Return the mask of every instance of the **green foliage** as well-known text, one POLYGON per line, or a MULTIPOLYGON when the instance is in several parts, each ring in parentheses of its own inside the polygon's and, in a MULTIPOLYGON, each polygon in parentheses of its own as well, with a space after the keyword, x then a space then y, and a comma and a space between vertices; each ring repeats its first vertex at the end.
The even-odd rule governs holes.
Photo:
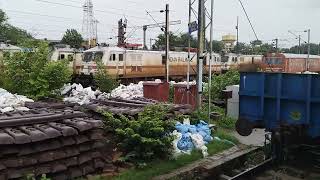
POLYGON ((127 155, 124 160, 139 162, 140 161, 147 161, 159 158, 166 158, 171 155, 173 138, 170 134, 174 129, 174 122, 170 120, 166 120, 167 111, 168 111, 167 107, 160 105, 154 105, 152 106, 146 107, 144 111, 140 113, 137 119, 129 119, 126 117, 121 115, 117 118, 113 116, 109 113, 104 113, 106 127, 108 131, 114 131, 116 135, 117 139, 116 140, 121 148, 127 155))
POLYGON ((234 136, 231 133, 233 132, 229 132, 223 129, 218 129, 215 133, 214 131, 214 136, 221 138, 219 139, 227 140, 234 143, 234 144, 238 144, 240 143, 238 139, 234 136))
MULTIPOLYGON (((225 89, 226 87, 226 86, 239 84, 240 80, 240 75, 238 71, 234 70, 231 70, 227 72, 227 73, 219 75, 213 75, 212 79, 211 88, 211 98, 214 99, 222 99, 222 95, 221 91, 225 89)), ((206 90, 205 94, 208 98, 209 95, 208 88, 207 86, 207 92, 206 90)))
POLYGON ((227 116, 223 116, 220 120, 217 121, 218 128, 219 127, 227 129, 234 130, 235 128, 235 126, 236 120, 232 118, 227 116))
POLYGON ((32 39, 32 36, 24 30, 21 29, 11 25, 7 23, 8 18, 5 13, 5 12, 0 9, 0 39, 3 40, 8 41, 13 44, 17 43, 21 40, 26 39, 32 39))
MULTIPOLYGON (((30 174, 26 175, 27 176, 23 179, 28 180, 35 180, 39 178, 36 178, 34 174, 30 174)), ((46 177, 46 174, 42 174, 42 175, 39 180, 51 180, 51 179, 46 177)))
POLYGON ((9 56, 4 56, 4 65, 5 63, 3 74, 0 78, 2 83, 3 87, 13 93, 17 93, 23 95, 25 95, 34 99, 37 99, 50 96, 52 93, 52 91, 58 89, 62 87, 64 83, 68 82, 71 76, 71 73, 68 68, 67 62, 48 62, 49 52, 48 45, 44 42, 32 42, 28 47, 34 50, 30 52, 23 52, 15 53, 9 56))
POLYGON ((173 84, 169 84, 169 102, 172 103, 174 102, 174 88, 173 84))
MULTIPOLYGON (((170 38, 169 44, 170 42, 170 47, 188 47, 188 42, 189 34, 187 33, 182 34, 178 35, 176 35, 171 32, 169 34, 169 40, 170 38)), ((156 41, 155 42, 154 46, 153 44, 154 49, 164 49, 165 45, 165 35, 163 34, 159 34, 156 41)), ((196 48, 197 46, 197 39, 192 36, 190 36, 191 40, 191 46, 192 48, 196 48)))
POLYGON ((99 61, 96 61, 97 67, 97 71, 94 78, 96 84, 102 92, 106 92, 108 93, 110 92, 119 85, 119 83, 115 78, 110 76, 108 73, 107 69, 106 69, 101 60, 97 60, 99 61))
POLYGON ((69 45, 73 48, 80 48, 83 41, 83 39, 80 33, 76 32, 78 31, 74 29, 67 29, 67 30, 64 35, 61 42, 69 45))
MULTIPOLYGON (((157 176, 172 172, 174 170, 192 163, 198 160, 203 158, 203 157, 200 151, 195 150, 190 154, 192 155, 182 155, 178 157, 176 158, 178 159, 166 160, 158 160, 153 162, 149 164, 145 167, 141 169, 131 169, 122 173, 118 176, 113 179, 117 180, 130 180, 135 179, 140 180, 144 180, 153 179, 151 178, 157 176)), ((231 147, 232 147, 232 145, 225 142, 218 141, 214 141, 211 143, 207 144, 208 150, 209 155, 213 155, 218 153, 231 147)))

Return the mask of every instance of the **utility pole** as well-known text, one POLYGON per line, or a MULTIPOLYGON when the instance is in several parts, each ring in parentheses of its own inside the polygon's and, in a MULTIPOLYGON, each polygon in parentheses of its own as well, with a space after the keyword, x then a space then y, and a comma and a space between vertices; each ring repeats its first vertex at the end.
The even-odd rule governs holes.
POLYGON ((318 45, 318 55, 320 55, 320 42, 318 45))
POLYGON ((143 49, 146 50, 147 49, 146 40, 146 33, 147 27, 145 24, 143 27, 143 49))
POLYGON ((236 53, 239 54, 239 16, 237 16, 237 23, 236 28, 237 32, 237 36, 236 49, 236 53))
POLYGON ((310 29, 307 29, 309 30, 304 31, 308 33, 308 54, 306 64, 306 71, 310 70, 309 69, 310 52, 311 47, 310 40, 310 29))
POLYGON ((213 12, 214 4, 214 0, 211 0, 211 9, 210 26, 210 51, 209 68, 209 91, 208 108, 208 117, 210 121, 211 109, 211 91, 212 75, 212 64, 213 56, 212 58, 213 47, 212 43, 213 39, 213 12))
POLYGON ((277 38, 273 40, 275 43, 275 47, 277 53, 278 51, 278 43, 279 39, 277 38))
POLYGON ((166 40, 166 53, 165 51, 166 59, 166 77, 168 83, 169 81, 169 53, 170 49, 169 44, 169 4, 166 4, 166 26, 165 30, 166 40))
POLYGON ((202 103, 202 90, 203 66, 204 54, 205 34, 205 0, 199 0, 198 11, 198 43, 197 62, 197 108, 200 108, 202 103))
MULTIPOLYGON (((188 57, 187 74, 187 92, 190 93, 190 68, 191 54, 190 56, 191 52, 190 53, 191 45, 191 33, 190 29, 191 21, 192 5, 192 0, 189 0, 189 11, 188 16, 189 14, 188 23, 188 57)), ((187 96, 187 104, 189 104, 189 93, 187 96)))
POLYGON ((299 35, 298 38, 299 40, 298 53, 301 54, 301 35, 299 35))

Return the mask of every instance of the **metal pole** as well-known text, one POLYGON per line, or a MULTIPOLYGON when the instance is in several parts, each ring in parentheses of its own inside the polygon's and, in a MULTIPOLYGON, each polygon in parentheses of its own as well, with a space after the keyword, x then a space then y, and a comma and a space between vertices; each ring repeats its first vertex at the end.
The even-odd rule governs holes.
POLYGON ((204 48, 205 36, 204 38, 205 32, 204 34, 205 28, 205 0, 199 0, 198 11, 198 43, 197 62, 197 108, 200 108, 202 103, 202 86, 203 70, 204 48))
POLYGON ((169 4, 166 4, 166 27, 165 31, 166 37, 166 77, 168 83, 169 81, 169 49, 170 51, 169 42, 169 4))
POLYGON ((299 44, 298 49, 300 55, 301 53, 301 35, 299 35, 299 44))
MULTIPOLYGON (((191 57, 190 53, 191 43, 191 36, 190 27, 189 27, 191 23, 191 15, 192 5, 191 1, 193 0, 189 0, 189 11, 188 28, 188 58, 187 75, 187 92, 189 93, 190 91, 190 65, 191 57)), ((187 96, 187 104, 189 104, 189 94, 187 96)))
POLYGON ((310 55, 310 29, 306 30, 308 31, 308 55, 306 63, 306 71, 310 70, 309 69, 309 65, 310 55))
POLYGON ((143 26, 143 49, 147 50, 145 49, 147 49, 146 40, 146 34, 147 26, 143 26))
POLYGON ((237 32, 237 36, 236 49, 236 53, 239 54, 239 16, 237 16, 237 24, 236 28, 237 32))
POLYGON ((208 85, 209 83, 208 88, 209 88, 208 111, 208 119, 209 121, 207 122, 210 122, 211 106, 211 90, 212 74, 212 58, 213 60, 212 55, 213 47, 212 43, 213 39, 213 12, 214 4, 214 0, 211 0, 211 10, 210 27, 210 51, 209 68, 209 80, 208 85))

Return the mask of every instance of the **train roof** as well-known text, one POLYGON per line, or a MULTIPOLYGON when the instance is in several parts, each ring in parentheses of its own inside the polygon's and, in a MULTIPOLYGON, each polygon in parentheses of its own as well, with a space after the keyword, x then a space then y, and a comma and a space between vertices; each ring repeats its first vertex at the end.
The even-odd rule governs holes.
MULTIPOLYGON (((306 54, 300 54, 286 53, 282 53, 285 57, 286 58, 303 58, 303 59, 308 57, 308 55, 306 54)), ((310 58, 315 59, 320 59, 320 56, 316 55, 310 55, 310 58)))
POLYGON ((125 49, 118 47, 114 46, 110 47, 111 46, 104 46, 106 47, 102 46, 98 46, 94 47, 83 52, 90 52, 105 51, 116 51, 120 52, 125 51, 125 49))
POLYGON ((2 50, 9 51, 7 50, 11 51, 9 50, 15 50, 22 51, 22 48, 21 48, 17 46, 15 46, 10 44, 0 43, 0 50, 2 50))

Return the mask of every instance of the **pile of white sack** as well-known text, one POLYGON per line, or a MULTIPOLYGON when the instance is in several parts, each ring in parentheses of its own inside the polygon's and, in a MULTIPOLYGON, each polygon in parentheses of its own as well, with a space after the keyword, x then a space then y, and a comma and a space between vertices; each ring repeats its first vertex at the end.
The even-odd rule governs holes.
POLYGON ((64 102, 75 103, 79 104, 80 105, 89 104, 91 100, 98 99, 106 99, 111 97, 116 98, 128 99, 129 100, 136 98, 143 97, 143 82, 138 82, 140 83, 136 84, 131 83, 130 85, 126 86, 121 84, 120 86, 116 88, 110 93, 103 93, 99 90, 93 91, 91 87, 83 88, 84 87, 80 84, 65 84, 63 88, 60 90, 61 94, 65 97, 63 100, 64 102))
POLYGON ((4 89, 0 88, 0 111, 1 113, 15 111, 27 111, 29 110, 25 105, 26 102, 34 102, 33 100, 28 98, 25 96, 15 94, 11 94, 11 93, 4 89))
POLYGON ((134 84, 132 83, 127 86, 121 84, 120 86, 113 90, 110 94, 111 97, 118 98, 127 99, 131 100, 131 99, 143 97, 143 83, 141 80, 138 84, 134 84))
POLYGON ((61 95, 65 96, 66 97, 62 100, 65 102, 74 103, 76 103, 80 105, 89 104, 92 99, 97 99, 98 96, 102 96, 106 94, 100 92, 99 90, 93 91, 91 87, 83 88, 84 87, 80 84, 75 84, 75 83, 73 84, 65 84, 63 88, 61 90, 61 95))

